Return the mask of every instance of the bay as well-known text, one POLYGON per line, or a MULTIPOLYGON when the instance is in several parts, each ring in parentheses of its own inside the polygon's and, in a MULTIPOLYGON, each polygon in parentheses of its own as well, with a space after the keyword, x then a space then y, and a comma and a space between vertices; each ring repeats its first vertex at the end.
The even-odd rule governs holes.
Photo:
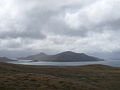
POLYGON ((10 63, 17 64, 30 65, 42 65, 55 66, 80 66, 85 65, 98 64, 107 65, 116 67, 120 67, 120 60, 109 60, 99 61, 95 61, 81 62, 42 62, 44 61, 36 62, 30 62, 33 60, 16 60, 18 61, 8 62, 10 63))

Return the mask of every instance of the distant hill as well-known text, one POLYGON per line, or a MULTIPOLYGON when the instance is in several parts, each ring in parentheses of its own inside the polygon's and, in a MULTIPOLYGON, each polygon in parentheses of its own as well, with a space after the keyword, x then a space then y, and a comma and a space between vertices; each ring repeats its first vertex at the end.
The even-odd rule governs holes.
POLYGON ((0 57, 0 62, 4 62, 15 61, 6 57, 0 57))
POLYGON ((84 61, 99 61, 104 59, 100 59, 95 57, 89 56, 83 53, 77 53, 69 51, 65 51, 67 52, 63 52, 55 55, 48 55, 44 53, 41 53, 36 55, 32 55, 27 57, 22 57, 18 59, 28 60, 32 60, 37 62, 38 61, 43 61, 58 62, 69 62, 84 61))

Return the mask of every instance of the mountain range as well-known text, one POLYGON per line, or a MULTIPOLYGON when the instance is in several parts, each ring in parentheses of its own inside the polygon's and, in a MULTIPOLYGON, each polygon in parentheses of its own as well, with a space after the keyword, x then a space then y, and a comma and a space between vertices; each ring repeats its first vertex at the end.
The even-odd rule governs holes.
POLYGON ((65 52, 60 53, 53 55, 48 55, 44 53, 42 53, 38 54, 25 57, 18 58, 18 59, 27 60, 33 60, 33 62, 43 61, 52 62, 70 62, 85 61, 100 61, 104 59, 99 59, 99 58, 87 55, 83 53, 76 53, 71 51, 67 51, 65 52))

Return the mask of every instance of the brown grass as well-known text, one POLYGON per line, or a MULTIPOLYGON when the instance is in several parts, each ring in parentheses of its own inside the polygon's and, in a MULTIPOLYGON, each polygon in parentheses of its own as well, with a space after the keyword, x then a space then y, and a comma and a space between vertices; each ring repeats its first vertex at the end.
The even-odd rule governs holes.
POLYGON ((120 68, 107 66, 101 65, 96 65, 78 66, 60 66, 35 66, 17 65, 5 63, 0 63, 0 90, 120 90, 120 68))

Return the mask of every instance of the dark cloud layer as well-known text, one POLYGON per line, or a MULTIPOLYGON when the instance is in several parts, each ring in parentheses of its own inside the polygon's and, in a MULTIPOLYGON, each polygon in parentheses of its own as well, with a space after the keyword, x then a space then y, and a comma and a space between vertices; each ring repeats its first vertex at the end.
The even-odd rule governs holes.
POLYGON ((37 52, 46 51, 44 52, 51 51, 57 52, 61 51, 70 50, 78 52, 82 52, 94 54, 97 53, 103 56, 102 53, 110 53, 114 56, 114 52, 119 52, 120 50, 120 42, 119 38, 120 34, 120 11, 119 13, 120 7, 120 1, 118 0, 9 0, 11 1, 5 0, 0 0, 0 9, 1 7, 0 14, 0 53, 4 52, 5 55, 10 56, 15 56, 13 55, 8 55, 10 54, 6 51, 19 53, 16 56, 20 55, 20 53, 25 52, 24 54, 27 54, 28 52, 33 53, 37 52))

